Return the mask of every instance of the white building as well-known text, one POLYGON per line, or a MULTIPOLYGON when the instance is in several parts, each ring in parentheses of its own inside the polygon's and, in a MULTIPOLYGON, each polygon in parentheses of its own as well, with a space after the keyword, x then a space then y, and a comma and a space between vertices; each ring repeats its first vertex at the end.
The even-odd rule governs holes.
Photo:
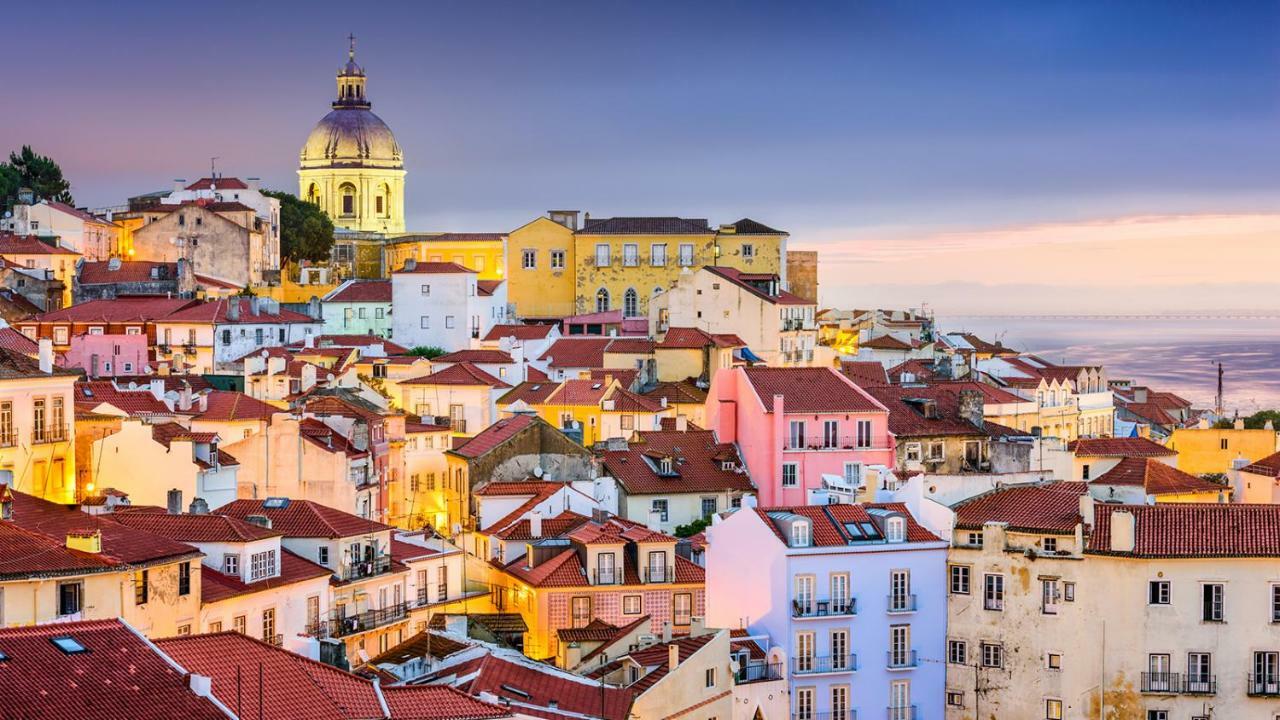
POLYGON ((419 262, 409 259, 403 268, 392 273, 392 336, 400 345, 438 347, 448 352, 469 348, 494 326, 505 321, 506 295, 505 283, 479 282, 475 271, 453 262, 419 262))
POLYGON ((169 362, 175 369, 190 365, 192 372, 215 372, 233 365, 238 370, 238 362, 251 352, 269 347, 277 347, 305 343, 306 337, 321 335, 323 324, 319 318, 281 308, 273 299, 254 297, 233 297, 188 306, 155 320, 157 355, 158 362, 169 362))

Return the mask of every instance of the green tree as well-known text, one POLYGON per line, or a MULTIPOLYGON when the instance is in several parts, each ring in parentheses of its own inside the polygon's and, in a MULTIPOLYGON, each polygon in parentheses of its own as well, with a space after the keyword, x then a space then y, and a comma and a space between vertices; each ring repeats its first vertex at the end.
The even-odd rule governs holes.
POLYGON ((422 357, 428 359, 432 359, 445 354, 445 349, 435 346, 415 346, 409 350, 406 354, 412 356, 422 357))
POLYGON ((0 210, 6 209, 12 206, 15 199, 21 186, 21 175, 12 167, 6 163, 0 162, 0 210))
POLYGON ((71 204, 75 204, 70 193, 70 183, 64 179, 60 166, 51 158, 35 153, 30 146, 24 145, 20 151, 10 153, 8 166, 18 174, 20 186, 29 188, 33 191, 36 200, 46 199, 71 204))
POLYGON ((679 525, 674 530, 675 536, 679 538, 685 538, 693 536, 706 529, 711 523, 710 518, 701 518, 692 521, 686 525, 679 525))
POLYGON ((265 195, 280 200, 281 206, 280 215, 281 257, 288 260, 324 261, 329 259, 334 239, 334 227, 330 218, 314 204, 303 201, 290 193, 274 191, 264 191, 265 195))

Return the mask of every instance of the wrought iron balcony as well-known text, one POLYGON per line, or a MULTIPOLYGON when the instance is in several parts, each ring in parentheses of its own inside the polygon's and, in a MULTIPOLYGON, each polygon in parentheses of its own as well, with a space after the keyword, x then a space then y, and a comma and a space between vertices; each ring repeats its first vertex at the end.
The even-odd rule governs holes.
POLYGON ((856 436, 848 435, 810 435, 802 437, 796 437, 789 434, 783 440, 783 450, 812 450, 817 451, 822 450, 827 451, 865 449, 858 447, 856 436))
POLYGON ((857 658, 855 654, 841 654, 826 656, 798 656, 792 660, 792 675, 803 675, 831 673, 855 672, 857 668, 857 658))
POLYGON ((1183 694, 1206 695, 1211 695, 1216 694, 1217 688, 1215 675, 1202 674, 1189 674, 1184 676, 1181 691, 1183 694))
POLYGON ((343 581, 348 582, 376 576, 390 571, 392 561, 390 555, 381 555, 371 559, 353 562, 349 563, 343 567, 340 576, 343 581))
POLYGON ((1181 675, 1177 673, 1157 672, 1141 672, 1140 677, 1140 689, 1141 693, 1158 694, 1174 694, 1180 692, 1181 682, 1181 675))
POLYGON ((843 711, 805 712, 803 711, 791 713, 791 720, 857 720, 857 711, 852 709, 848 709, 843 711))
POLYGON ((887 597, 887 612, 892 613, 910 613, 917 611, 917 596, 914 594, 892 594, 887 597))
POLYGON ((768 663, 764 664, 748 665, 740 668, 734 675, 735 683, 740 685, 749 683, 779 680, 783 679, 783 667, 781 663, 768 663))
POLYGON ((609 585, 622 584, 623 580, 623 574, 621 569, 616 569, 598 568, 592 570, 592 585, 609 585))
POLYGON ((793 600, 793 618, 838 617, 856 615, 856 598, 838 598, 833 600, 809 600, 807 603, 801 600, 793 600))
POLYGON ((53 425, 33 428, 32 435, 32 444, 42 444, 66 441, 70 437, 69 428, 66 424, 61 425, 53 425))
POLYGON ((887 668, 892 669, 910 669, 918 666, 918 659, 916 651, 912 650, 910 651, 888 651, 886 654, 887 668))
POLYGON ((912 705, 908 706, 891 706, 887 707, 887 720, 917 720, 917 706, 912 705))
POLYGON ((646 566, 642 568, 642 581, 646 583, 657 583, 674 582, 674 569, 669 566, 646 566))
POLYGON ((18 433, 16 428, 11 426, 7 428, 0 429, 0 447, 15 447, 18 443, 18 433))
POLYGON ((407 603, 400 603, 383 608, 372 609, 346 616, 338 616, 335 610, 330 617, 308 626, 307 633, 318 638, 333 637, 344 637, 364 632, 408 619, 410 609, 407 603))
POLYGON ((1275 673, 1264 675, 1249 674, 1248 679, 1247 694, 1250 696, 1263 697, 1280 697, 1280 673, 1275 673))

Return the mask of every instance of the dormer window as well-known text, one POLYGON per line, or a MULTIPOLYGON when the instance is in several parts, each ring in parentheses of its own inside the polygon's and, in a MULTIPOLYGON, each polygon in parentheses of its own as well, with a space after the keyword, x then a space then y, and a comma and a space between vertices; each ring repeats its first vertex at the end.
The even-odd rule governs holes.
POLYGON ((811 538, 811 530, 808 521, 799 521, 792 524, 791 531, 792 547, 809 547, 811 538))
POLYGON ((731 461, 723 461, 721 465, 723 471, 729 471, 731 472, 736 470, 736 464, 731 461))
POLYGON ((886 540, 889 542, 904 542, 906 538, 906 532, 905 519, 901 517, 891 517, 886 522, 886 540))
POLYGON ((663 474, 671 474, 674 472, 673 463, 673 459, 670 457, 662 457, 659 463, 660 471, 663 474))

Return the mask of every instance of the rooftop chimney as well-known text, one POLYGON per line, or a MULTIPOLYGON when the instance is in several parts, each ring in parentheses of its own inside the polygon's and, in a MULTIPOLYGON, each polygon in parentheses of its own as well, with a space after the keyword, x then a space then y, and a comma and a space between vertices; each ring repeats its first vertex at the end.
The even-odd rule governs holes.
POLYGON ((1240 418, 1236 418, 1233 422, 1233 429, 1237 430, 1241 430, 1245 429, 1245 423, 1244 419, 1240 418))
POLYGON ((182 513, 182 491, 179 489, 170 489, 167 493, 167 513, 173 515, 177 515, 182 513))
POLYGON ((662 643, 670 643, 672 639, 672 625, 670 621, 664 621, 662 629, 662 643))
POLYGON ((678 415, 676 419, 675 427, 678 432, 686 432, 688 429, 688 420, 687 416, 683 415, 678 415))
POLYGON ((530 533, 532 538, 542 538, 542 516, 541 511, 535 510, 531 512, 529 519, 530 523, 530 533))
POLYGON ((1116 510, 1111 513, 1110 522, 1110 550, 1114 552, 1131 552, 1135 549, 1136 535, 1136 524, 1135 517, 1131 511, 1123 510, 1116 510))
POLYGON ((1095 518, 1094 502, 1092 496, 1086 492, 1079 497, 1079 513, 1082 518, 1082 522, 1086 525, 1093 526, 1095 518))
POLYGON ((964 389, 959 392, 959 414, 962 419, 977 428, 982 428, 984 424, 984 402, 981 392, 971 389, 964 389))
POLYGON ((670 643, 668 646, 668 672, 675 670, 679 664, 679 647, 677 643, 670 643))
MULTIPOLYGON (((8 484, 0 485, 0 521, 11 521, 13 517, 13 496, 9 488, 8 484)), ((10 474, 9 480, 13 479, 10 474)))
POLYGON ((239 320, 240 314, 240 298, 236 297, 232 297, 227 300, 227 319, 231 321, 235 321, 239 320))
POLYGON ((53 347, 51 338, 40 338, 38 345, 38 360, 40 372, 47 374, 53 372, 53 347))
POLYGON ((205 499, 197 497, 193 499, 189 506, 188 511, 190 515, 204 515, 209 513, 209 507, 207 502, 205 499))
POLYGON ((102 551, 101 540, 101 531, 96 529, 74 530, 68 531, 65 542, 67 549, 94 554, 100 554, 102 551))
POLYGON ((186 185, 186 179, 175 179, 173 182, 173 192, 179 192, 184 190, 186 185))

